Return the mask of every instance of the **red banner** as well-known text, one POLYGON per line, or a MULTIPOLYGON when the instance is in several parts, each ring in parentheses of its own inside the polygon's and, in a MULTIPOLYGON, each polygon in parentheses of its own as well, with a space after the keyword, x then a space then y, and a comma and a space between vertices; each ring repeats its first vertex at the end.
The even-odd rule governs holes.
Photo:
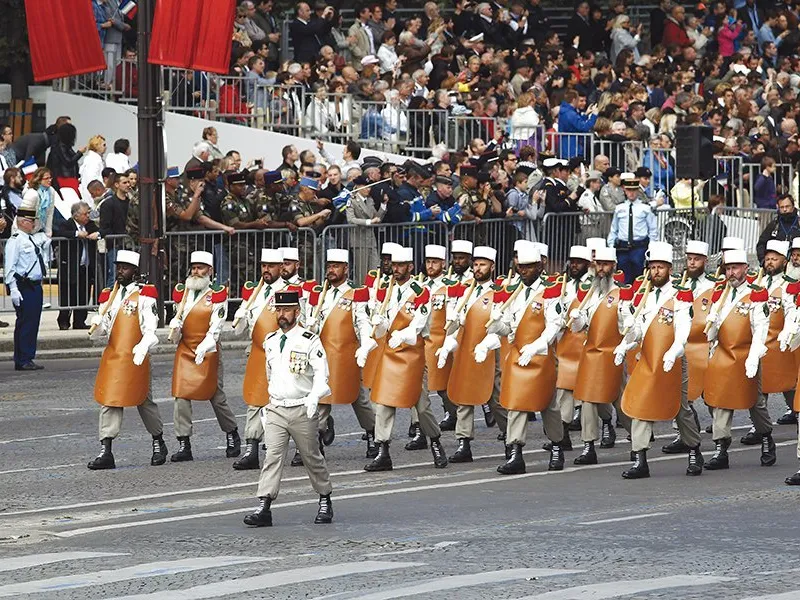
POLYGON ((157 0, 150 46, 149 62, 154 64, 214 72, 224 74, 229 72, 234 17, 236 0, 157 0))
POLYGON ((91 2, 86 0, 61 0, 57 2, 50 0, 25 0, 26 16, 32 65, 35 81, 39 82, 69 76, 105 70, 106 65, 96 26, 91 2))

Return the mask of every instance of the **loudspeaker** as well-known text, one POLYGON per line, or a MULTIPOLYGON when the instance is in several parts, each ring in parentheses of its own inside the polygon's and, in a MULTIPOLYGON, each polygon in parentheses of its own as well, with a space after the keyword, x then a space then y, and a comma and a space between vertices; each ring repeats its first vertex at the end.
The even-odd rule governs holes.
POLYGON ((678 126, 675 131, 676 165, 676 179, 711 179, 715 174, 715 163, 713 149, 713 128, 702 126, 678 126))

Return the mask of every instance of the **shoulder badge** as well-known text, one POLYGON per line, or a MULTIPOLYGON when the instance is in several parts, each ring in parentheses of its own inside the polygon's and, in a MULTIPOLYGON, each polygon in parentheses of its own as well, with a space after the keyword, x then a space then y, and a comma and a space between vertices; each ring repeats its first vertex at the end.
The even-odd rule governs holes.
POLYGON ((318 306, 322 290, 322 286, 316 285, 308 294, 308 303, 312 306, 318 306))
POLYGON ((644 276, 639 275, 634 281, 632 285, 633 289, 634 289, 634 293, 638 292, 645 280, 644 276))
POLYGON ((644 291, 634 290, 633 306, 638 307, 644 297, 644 291))
POLYGON ((784 273, 783 276, 784 281, 785 281, 790 284, 794 283, 798 283, 798 280, 795 279, 790 277, 784 273))
POLYGON ((547 274, 543 276, 544 281, 551 283, 553 283, 557 282, 561 274, 557 272, 552 274, 547 274))
POLYGON ((218 286, 212 286, 212 295, 211 299, 212 303, 220 303, 225 302, 228 298, 228 291, 226 286, 222 285, 218 286))
POLYGON ((576 297, 579 302, 582 302, 588 293, 592 286, 591 282, 587 281, 583 281, 579 286, 576 297))
POLYGON ((290 284, 282 291, 287 292, 295 292, 302 295, 302 290, 301 286, 294 284, 290 284))
POLYGON ((251 281, 247 281, 242 287, 241 292, 241 297, 243 301, 248 301, 252 295, 256 287, 257 287, 255 283, 251 281))
POLYGON ((547 286, 545 290, 543 295, 543 299, 552 299, 559 298, 562 294, 562 282, 558 281, 549 286, 547 286))
POLYGON ((302 291, 307 294, 311 292, 318 284, 315 280, 311 279, 306 281, 301 284, 302 291))
POLYGON ((492 299, 495 304, 501 304, 506 302, 510 298, 511 294, 509 290, 501 286, 495 290, 492 299))
POLYGON ((175 285, 172 294, 172 300, 175 302, 181 302, 182 299, 186 289, 184 283, 179 283, 175 285))
POLYGON ((309 331, 305 331, 302 335, 303 338, 307 339, 312 340, 316 337, 313 333, 309 331))
POLYGON ((426 305, 430 301, 430 297, 431 297, 429 288, 425 287, 417 294, 414 300, 414 308, 416 309, 426 305))
POLYGON ((154 299, 158 299, 158 292, 156 287, 152 284, 145 284, 140 291, 141 296, 149 297, 154 299))
POLYGON ((797 295, 800 291, 800 282, 795 281, 791 280, 786 289, 787 293, 791 295, 797 295))
POLYGON ((376 268, 368 272, 365 278, 364 282, 364 286, 368 288, 372 286, 379 277, 379 272, 376 268))
POLYGON ((415 295, 419 296, 422 292, 424 288, 423 287, 418 281, 414 280, 412 280, 410 284, 410 286, 415 295))
POLYGON ((750 270, 751 271, 748 271, 746 275, 746 279, 749 284, 753 284, 756 280, 758 276, 758 272, 750 270))
POLYGON ((355 302, 368 302, 370 297, 369 292, 369 287, 361 287, 354 289, 353 300, 355 302))
POLYGON ((448 298, 461 298, 464 294, 466 292, 467 286, 462 283, 456 283, 453 285, 447 286, 447 294, 448 298))
POLYGON ((267 335, 266 339, 269 339, 274 336, 278 334, 281 330, 279 329, 275 331, 270 333, 267 335))
POLYGON ((98 300, 98 304, 102 304, 108 301, 110 297, 111 288, 104 288, 99 295, 98 300))

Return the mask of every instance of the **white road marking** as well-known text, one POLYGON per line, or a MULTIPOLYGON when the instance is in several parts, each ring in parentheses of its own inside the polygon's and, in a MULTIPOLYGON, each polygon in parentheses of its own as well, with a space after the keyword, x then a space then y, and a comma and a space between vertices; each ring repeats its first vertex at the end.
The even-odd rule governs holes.
POLYGON ((572 570, 521 568, 464 575, 450 576, 411 585, 384 590, 354 597, 353 600, 391 600, 397 598, 403 598, 415 595, 487 584, 496 584, 519 579, 545 577, 582 573, 582 570, 572 570))
POLYGON ((125 556, 129 553, 82 552, 61 552, 59 553, 48 553, 5 558, 0 563, 0 572, 5 572, 20 569, 24 569, 49 564, 74 560, 98 558, 118 556, 125 556))
POLYGON ((53 470, 83 466, 83 463, 75 463, 73 464, 54 465, 45 467, 37 467, 14 469, 15 470, 0 471, 0 475, 12 474, 19 473, 36 471, 45 470, 53 470))
POLYGON ((768 595, 762 595, 755 597, 751 597, 745 598, 742 600, 797 600, 800 596, 800 590, 794 590, 794 591, 776 594, 768 595))
POLYGON ((368 561, 355 563, 341 563, 275 572, 257 576, 230 580, 179 590, 167 590, 151 593, 118 597, 108 600, 198 600, 240 594, 288 585, 387 570, 423 566, 423 563, 411 563, 368 561))
POLYGON ((650 591, 682 587, 691 587, 702 586, 732 581, 737 578, 700 575, 678 575, 668 577, 649 579, 610 582, 573 587, 524 597, 516 600, 600 600, 621 597, 650 591))
POLYGON ((242 564, 260 562, 278 559, 251 557, 225 556, 183 559, 174 561, 164 561, 142 564, 129 567, 43 579, 26 582, 0 586, 0 598, 25 594, 40 593, 59 590, 80 588, 138 579, 168 575, 212 568, 217 568, 242 564))
POLYGON ((460 542, 454 541, 447 541, 443 542, 440 542, 431 546, 422 547, 403 550, 364 554, 364 556, 368 558, 372 558, 384 556, 403 555, 430 551, 458 544, 460 542))
POLYGON ((0 445, 22 442, 37 441, 44 439, 48 439, 68 437, 74 436, 85 435, 81 433, 64 433, 60 434, 56 434, 43 436, 24 438, 17 439, 5 440, 0 441, 0 445))
MULTIPOLYGON (((589 470, 626 466, 631 465, 629 460, 586 466, 568 467, 561 471, 542 471, 494 478, 490 472, 484 478, 459 481, 410 486, 405 488, 395 488, 349 494, 335 495, 336 501, 402 494, 423 491, 499 483, 527 478, 556 476, 589 470)), ((121 523, 116 523, 87 527, 47 532, 57 537, 67 538, 99 532, 206 518, 242 514, 246 509, 233 509, 195 513, 191 514, 121 523)), ((317 500, 309 499, 273 504, 271 508, 280 508, 302 506, 316 504, 317 500)), ((684 455, 669 455, 652 459, 650 463, 680 460, 687 460, 684 455)), ((733 449, 729 449, 729 454, 753 450, 753 446, 733 449)), ((796 441, 787 441, 775 445, 780 446, 796 446, 796 441)), ((42 508, 27 512, 43 512, 42 508)), ((115 504, 121 500, 107 501, 115 504)), ((23 514, 19 512, 3 515, 23 514)), ((361 471, 354 471, 350 473, 361 473, 361 471)), ((100 503, 89 504, 96 505, 100 503)))
POLYGON ((672 513, 666 512, 656 512, 654 513, 650 513, 614 518, 605 519, 594 521, 577 523, 577 525, 595 525, 615 522, 635 520, 668 515, 672 513))

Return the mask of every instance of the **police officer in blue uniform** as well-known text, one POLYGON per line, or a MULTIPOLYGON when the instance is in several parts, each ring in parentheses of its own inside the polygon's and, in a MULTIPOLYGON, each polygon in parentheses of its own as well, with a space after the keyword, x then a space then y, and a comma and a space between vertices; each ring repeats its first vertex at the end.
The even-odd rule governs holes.
POLYGON ((18 230, 7 242, 4 261, 5 279, 17 316, 14 335, 14 352, 13 356, 16 371, 33 371, 45 368, 34 362, 43 301, 42 280, 47 271, 51 241, 44 232, 32 233, 36 216, 36 210, 20 208, 17 213, 16 219, 18 230))
POLYGON ((648 245, 652 241, 658 241, 658 232, 656 216, 650 206, 642 202, 640 196, 640 183, 633 173, 623 173, 622 178, 622 184, 626 197, 626 201, 615 208, 607 241, 609 247, 617 248, 618 265, 625 275, 625 284, 632 284, 636 277, 643 272, 645 263, 645 255, 648 245))

